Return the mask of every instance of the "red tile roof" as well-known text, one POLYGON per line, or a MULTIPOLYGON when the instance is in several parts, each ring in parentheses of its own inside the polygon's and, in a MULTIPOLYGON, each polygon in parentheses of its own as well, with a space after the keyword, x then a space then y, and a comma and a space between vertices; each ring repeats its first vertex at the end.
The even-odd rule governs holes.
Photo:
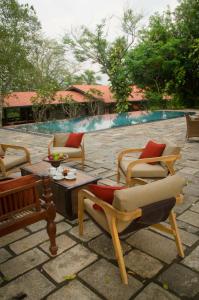
MULTIPOLYGON (((56 93, 55 100, 53 103, 57 104, 61 98, 63 98, 67 96, 71 96, 76 102, 83 103, 87 101, 85 93, 87 93, 90 89, 94 89, 98 90, 103 94, 100 96, 95 95, 97 96, 95 97, 100 99, 106 103, 111 103, 115 102, 115 100, 108 86, 100 85, 75 85, 70 87, 67 91, 59 91, 56 93)), ((15 107, 32 106, 32 103, 31 98, 36 96, 36 92, 13 92, 6 97, 4 104, 5 107, 15 107)), ((144 93, 139 89, 133 85, 132 89, 133 91, 130 97, 129 96, 129 101, 140 101, 145 99, 144 97, 144 93)))
MULTIPOLYGON (((112 93, 111 92, 109 86, 101 85, 74 85, 70 87, 69 86, 68 90, 74 91, 76 90, 82 93, 86 93, 91 89, 95 89, 101 92, 102 94, 102 96, 95 96, 99 98, 100 98, 106 103, 111 103, 115 102, 115 100, 112 93)), ((144 94, 143 90, 142 90, 135 86, 131 86, 132 90, 130 97, 129 95, 129 101, 138 101, 145 100, 146 98, 144 94)))

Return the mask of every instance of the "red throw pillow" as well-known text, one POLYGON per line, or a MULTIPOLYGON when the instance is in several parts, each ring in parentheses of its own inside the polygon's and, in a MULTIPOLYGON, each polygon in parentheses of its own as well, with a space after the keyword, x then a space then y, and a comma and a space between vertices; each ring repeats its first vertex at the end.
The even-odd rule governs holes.
MULTIPOLYGON (((166 146, 166 144, 159 144, 152 141, 149 141, 145 147, 145 148, 139 157, 139 159, 146 158, 150 158, 157 157, 161 156, 166 146)), ((149 163, 151 164, 155 164, 157 162, 151 162, 153 163, 149 163)))
POLYGON ((65 144, 65 147, 69 147, 78 148, 80 147, 81 143, 84 133, 70 133, 70 134, 65 144))
MULTIPOLYGON (((114 191, 117 190, 125 189, 127 187, 113 186, 108 186, 93 184, 89 184, 88 186, 90 191, 97 197, 106 202, 112 205, 112 204, 114 197, 114 191)), ((93 208, 100 211, 104 211, 103 210, 99 205, 95 204, 93 204, 93 208)))
POLYGON ((15 179, 7 180, 0 182, 0 192, 6 191, 12 189, 20 187, 27 185, 31 183, 33 183, 37 180, 36 176, 32 175, 26 175, 28 176, 23 176, 15 179))

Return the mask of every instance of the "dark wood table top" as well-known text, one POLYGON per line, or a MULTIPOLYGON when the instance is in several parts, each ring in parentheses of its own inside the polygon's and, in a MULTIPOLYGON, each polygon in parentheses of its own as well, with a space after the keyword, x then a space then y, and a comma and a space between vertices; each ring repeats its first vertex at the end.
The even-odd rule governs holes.
MULTIPOLYGON (((72 180, 64 179, 57 181, 52 179, 54 183, 62 186, 67 188, 68 189, 73 189, 90 183, 95 182, 101 179, 101 177, 94 177, 82 171, 76 169, 76 179, 72 180)), ((49 175, 49 169, 51 166, 48 162, 42 161, 34 164, 22 166, 20 169, 30 174, 34 174, 40 176, 38 177, 42 177, 48 175, 49 175)), ((65 162, 64 164, 62 164, 63 167, 70 168, 65 162)))

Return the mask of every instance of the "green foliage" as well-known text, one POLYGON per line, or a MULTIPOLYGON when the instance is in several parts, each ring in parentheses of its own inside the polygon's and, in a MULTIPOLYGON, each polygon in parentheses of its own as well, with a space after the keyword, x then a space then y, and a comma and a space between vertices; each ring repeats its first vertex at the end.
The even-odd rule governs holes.
POLYGON ((93 88, 92 88, 84 94, 85 99, 87 102, 87 106, 89 114, 92 115, 100 114, 100 110, 103 106, 104 108, 104 103, 101 97, 103 96, 103 93, 97 89, 93 88))
POLYGON ((71 95, 67 95, 69 96, 61 97, 59 100, 60 103, 64 112, 66 113, 69 118, 73 118, 79 116, 79 114, 81 110, 81 104, 75 101, 71 95))
MULTIPOLYGON (((134 49, 129 52, 128 62, 129 70, 133 82, 142 88, 146 89, 147 93, 158 94, 160 99, 165 95, 170 95, 175 99, 173 103, 178 106, 182 106, 193 107, 199 105, 199 96, 198 92, 199 88, 199 15, 199 0, 182 0, 174 13, 168 10, 161 15, 156 14, 150 18, 150 22, 148 27, 141 31, 139 43, 134 49)), ((156 100, 157 105, 162 106, 161 101, 156 100)), ((158 99, 155 95, 153 99, 158 99)))
POLYGON ((37 95, 33 97, 32 97, 31 101, 33 105, 32 107, 33 111, 33 116, 35 121, 39 122, 44 121, 48 119, 48 111, 53 109, 54 106, 50 105, 55 101, 56 86, 50 83, 45 86, 44 85, 41 89, 37 90, 37 95))
POLYGON ((73 32, 65 36, 64 42, 67 48, 72 51, 78 61, 82 62, 89 60, 93 63, 100 64, 101 72, 106 74, 108 76, 112 92, 117 102, 116 108, 118 112, 128 111, 128 97, 131 92, 129 85, 131 81, 129 79, 126 59, 128 51, 133 44, 137 33, 137 25, 141 17, 140 15, 135 15, 131 9, 127 9, 123 14, 121 27, 123 31, 123 35, 116 38, 112 41, 109 41, 106 34, 106 20, 102 20, 101 24, 97 25, 94 32, 91 31, 87 28, 82 26, 79 33, 73 32))

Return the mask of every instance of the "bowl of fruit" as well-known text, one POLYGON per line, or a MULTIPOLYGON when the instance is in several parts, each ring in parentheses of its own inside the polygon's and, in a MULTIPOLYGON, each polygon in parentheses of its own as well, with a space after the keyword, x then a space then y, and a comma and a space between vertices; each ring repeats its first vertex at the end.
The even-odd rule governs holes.
POLYGON ((56 168, 58 168, 60 166, 61 162, 62 162, 67 159, 68 155, 63 153, 59 153, 55 152, 56 153, 53 153, 49 155, 47 155, 49 156, 43 159, 43 160, 50 163, 51 165, 52 166, 56 168))

